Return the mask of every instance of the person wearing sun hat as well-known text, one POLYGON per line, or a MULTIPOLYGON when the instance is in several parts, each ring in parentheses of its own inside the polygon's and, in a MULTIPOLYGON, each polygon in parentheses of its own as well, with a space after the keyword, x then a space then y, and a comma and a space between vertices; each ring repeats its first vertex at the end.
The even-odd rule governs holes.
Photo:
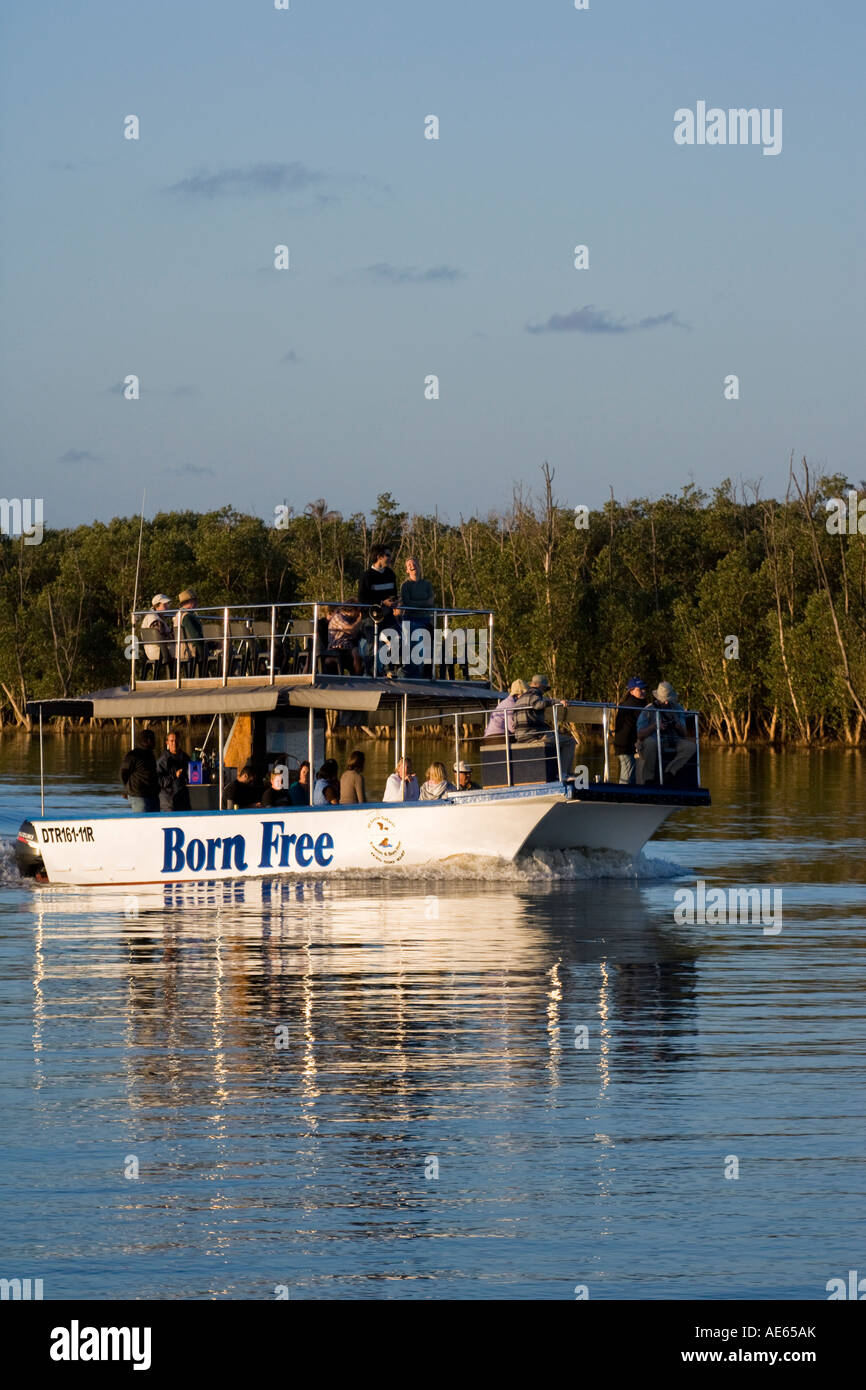
POLYGON ((479 790, 478 784, 471 780, 471 766, 467 761, 460 760, 453 765, 453 769, 457 776, 457 791, 470 791, 479 790))
POLYGON ((207 663, 207 650, 201 620, 195 611, 199 598, 193 589, 183 589, 178 596, 179 611, 175 614, 174 622, 175 630, 180 629, 180 659, 191 664, 198 674, 203 674, 207 663))
POLYGON ((556 704, 566 707, 568 702, 550 697, 545 693, 550 687, 550 682, 546 676, 541 673, 534 675, 526 692, 516 699, 514 721, 517 741, 530 740, 551 732, 545 718, 546 707, 556 704))
POLYGON ((638 675, 628 679, 626 695, 620 703, 616 714, 614 740, 614 749, 619 758, 620 770, 619 782, 626 785, 633 784, 635 779, 635 758, 638 715, 636 710, 645 708, 648 702, 646 683, 638 675))
POLYGON ((150 610, 141 622, 141 633, 145 654, 149 660, 169 665, 173 656, 172 633, 165 612, 170 607, 171 599, 163 593, 157 593, 152 598, 150 610))
POLYGON ((666 778, 675 776, 696 751, 696 742, 687 736, 683 707, 679 702, 676 690, 668 681, 662 681, 652 693, 652 700, 638 717, 637 734, 639 761, 637 772, 638 786, 654 780, 657 775, 659 737, 657 735, 656 710, 661 711, 659 725, 664 774, 666 778), (671 762, 665 761, 672 755, 671 762))

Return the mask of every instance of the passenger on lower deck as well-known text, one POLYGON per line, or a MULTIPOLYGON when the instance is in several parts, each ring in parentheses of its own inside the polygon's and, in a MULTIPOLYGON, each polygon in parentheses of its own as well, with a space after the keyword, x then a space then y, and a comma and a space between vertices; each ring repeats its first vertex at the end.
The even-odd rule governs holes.
POLYGON ((498 703, 490 715, 483 738, 505 737, 506 721, 509 736, 513 737, 515 732, 514 717, 514 707, 518 698, 526 694, 527 687, 523 679, 517 679, 511 683, 508 695, 498 703))
POLYGON ((262 794, 262 786, 253 764, 248 762, 241 770, 236 779, 229 784, 225 791, 224 796, 227 806, 231 809, 247 809, 259 804, 262 794))
POLYGON ((412 768, 411 759, 403 758, 398 761, 395 771, 388 778, 382 799, 385 802, 415 801, 420 799, 419 784, 412 768))
POLYGON ((472 779, 472 769, 469 763, 462 760, 454 764, 454 771, 457 775, 457 791, 471 791, 480 790, 479 784, 475 783, 472 779))
POLYGON ((270 775, 270 783, 264 790, 261 800, 261 804, 263 808, 286 806, 292 804, 289 790, 283 786, 283 773, 281 769, 275 768, 270 775))
POLYGON ((295 806, 310 805, 310 763, 305 759, 300 765, 297 779, 289 786, 289 796, 291 804, 295 806))
POLYGON ((361 804, 366 803, 367 799, 364 776, 365 754, 360 751, 354 751, 350 757, 345 770, 340 779, 340 804, 361 804))
POLYGON ((332 759, 326 759, 319 770, 314 787, 313 805, 340 804, 340 785, 338 779, 339 772, 337 762, 332 759))
POLYGON ((673 777, 680 771, 696 751, 696 741, 687 736, 685 713, 674 688, 669 682, 662 681, 652 693, 653 701, 638 715, 637 734, 639 756, 637 768, 637 783, 642 786, 658 777, 658 745, 660 741, 664 777, 673 777))
POLYGON ((525 694, 516 699, 514 707, 514 718, 515 736, 518 741, 536 738, 540 735, 547 735, 551 730, 545 718, 545 711, 549 706, 557 704, 567 708, 567 702, 550 697, 545 693, 549 688, 549 682, 546 676, 537 674, 532 677, 530 685, 525 694))
POLYGON ((456 787, 448 781, 445 765, 440 762, 433 762, 428 767, 425 781, 421 786, 419 799, 423 801, 438 800, 456 791, 456 787))

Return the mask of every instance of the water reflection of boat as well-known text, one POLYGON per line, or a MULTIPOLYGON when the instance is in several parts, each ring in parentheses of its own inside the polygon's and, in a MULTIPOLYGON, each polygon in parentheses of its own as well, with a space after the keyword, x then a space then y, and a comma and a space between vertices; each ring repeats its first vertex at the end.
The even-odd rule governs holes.
POLYGON ((388 869, 414 870, 471 853, 491 867, 532 850, 599 850, 634 856, 677 807, 709 804, 709 793, 700 787, 698 717, 692 713, 698 760, 678 782, 639 787, 621 786, 610 778, 608 742, 611 703, 568 701, 568 723, 597 727, 603 736, 600 770, 592 781, 588 763, 574 767, 576 740, 560 728, 555 706, 551 732, 522 740, 485 741, 480 745, 482 785, 427 802, 394 802, 339 806, 298 805, 242 810, 225 808, 224 783, 250 757, 264 772, 306 759, 314 769, 324 757, 326 716, 392 724, 396 759, 406 755, 410 725, 453 724, 456 763, 461 762, 461 728, 481 720, 502 695, 490 685, 493 614, 440 610, 436 616, 453 640, 456 622, 482 621, 480 637, 461 648, 477 654, 490 634, 486 666, 467 662, 459 680, 455 660, 421 678, 345 675, 328 668, 316 649, 320 605, 270 605, 267 622, 254 622, 250 610, 221 609, 220 637, 206 638, 202 661, 182 662, 179 645, 174 676, 163 679, 160 663, 149 662, 151 679, 142 679, 134 651, 130 685, 80 699, 31 702, 27 710, 40 721, 55 714, 129 719, 134 737, 135 720, 211 716, 217 730, 215 781, 191 789, 193 810, 139 815, 50 816, 43 813, 24 822, 17 835, 17 855, 21 870, 48 884, 125 884, 327 874, 388 869), (297 608, 312 608, 310 648, 301 650, 309 635, 297 608), (284 631, 277 617, 278 607, 292 610, 284 631), (232 719, 227 738, 223 720, 232 719))
POLYGON ((78 953, 88 941, 99 949, 101 988, 118 993, 138 1103, 147 1106, 180 1084, 192 1093, 243 1086, 248 1075, 267 1089, 291 1077, 300 1101, 316 1109, 327 1083, 346 1085, 378 1116, 384 1114, 397 1089, 406 1102, 421 1095, 429 1067, 453 1071, 454 1083, 484 1074, 485 1085, 522 1088, 537 1074, 539 1028, 547 1042, 541 1056, 553 1085, 569 1059, 587 1069, 600 1093, 615 1079, 659 1078, 659 1067, 682 1060, 694 1031, 697 951, 634 883, 504 885, 468 892, 464 884, 442 885, 435 896, 380 884, 371 892, 345 889, 330 879, 146 886, 133 896, 106 889, 59 889, 33 900, 37 918, 36 1037, 42 1047, 59 981, 93 968, 91 950, 78 965, 78 953), (203 1036, 210 1040, 194 1070, 184 1060, 190 1047, 198 1056, 203 1036), (586 1027, 586 1046, 579 1045, 577 1029, 586 1027), (174 1053, 167 1070, 166 1039, 174 1053))

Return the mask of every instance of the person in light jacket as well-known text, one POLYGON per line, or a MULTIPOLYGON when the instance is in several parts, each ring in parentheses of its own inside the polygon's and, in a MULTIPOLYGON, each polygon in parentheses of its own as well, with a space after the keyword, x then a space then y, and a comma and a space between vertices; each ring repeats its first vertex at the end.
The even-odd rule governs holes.
POLYGON ((413 801, 420 799, 419 784, 412 768, 411 760, 404 758, 399 760, 394 773, 388 778, 382 800, 386 802, 413 801))

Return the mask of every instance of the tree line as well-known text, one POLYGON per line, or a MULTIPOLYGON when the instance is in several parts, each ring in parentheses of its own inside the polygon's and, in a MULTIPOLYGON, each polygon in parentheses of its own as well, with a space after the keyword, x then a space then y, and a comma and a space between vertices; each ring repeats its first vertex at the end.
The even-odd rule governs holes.
MULTIPOLYGON (((628 675, 673 681, 685 706, 703 711, 704 729, 725 742, 862 742, 866 712, 866 534, 827 526, 830 498, 847 498, 853 487, 843 476, 813 478, 805 460, 792 473, 783 499, 762 498, 759 486, 722 482, 709 495, 689 483, 677 495, 608 502, 598 511, 570 507, 556 497, 554 471, 545 463, 538 493, 518 486, 505 510, 454 521, 402 511, 390 493, 380 495, 372 514, 343 515, 320 499, 298 509, 280 508, 279 526, 229 508, 211 512, 166 512, 144 522, 138 607, 146 607, 153 592, 196 588, 203 606, 352 598, 375 543, 392 545, 399 579, 406 555, 417 555, 443 606, 495 610, 494 674, 498 684, 546 671, 557 694, 578 699, 621 698, 628 675)), ((77 695, 126 681, 140 520, 133 516, 68 529, 46 530, 40 545, 0 536, 0 721, 29 727, 25 707, 30 698, 77 695)))

